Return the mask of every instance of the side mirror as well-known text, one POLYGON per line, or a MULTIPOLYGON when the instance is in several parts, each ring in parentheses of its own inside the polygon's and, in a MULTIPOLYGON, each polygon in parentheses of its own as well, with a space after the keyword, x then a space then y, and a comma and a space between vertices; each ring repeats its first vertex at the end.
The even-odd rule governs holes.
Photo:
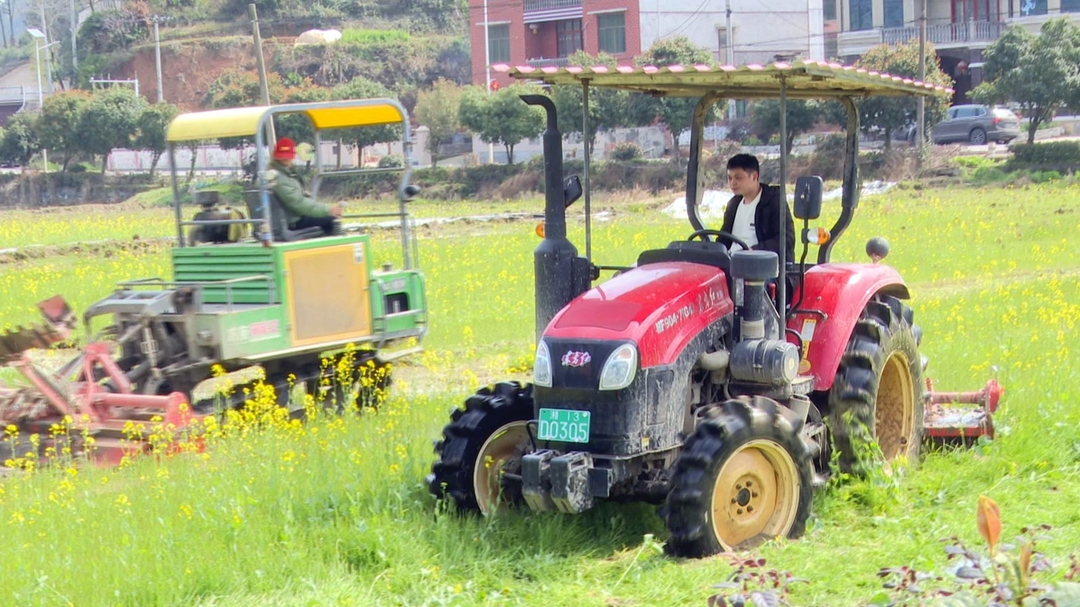
POLYGON ((799 219, 816 219, 820 216, 822 200, 823 180, 818 176, 805 176, 797 178, 794 195, 794 216, 799 219))
POLYGON ((564 208, 568 208, 577 200, 581 197, 583 190, 579 177, 577 175, 573 175, 565 179, 564 184, 564 198, 565 204, 564 208))
POLYGON ((411 184, 405 187, 404 191, 407 200, 410 200, 419 194, 421 190, 419 186, 411 184))

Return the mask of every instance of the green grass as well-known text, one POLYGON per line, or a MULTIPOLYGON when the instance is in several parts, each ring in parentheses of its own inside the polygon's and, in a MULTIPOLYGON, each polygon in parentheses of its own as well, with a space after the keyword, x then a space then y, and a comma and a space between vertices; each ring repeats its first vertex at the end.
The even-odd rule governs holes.
MULTIPOLYGON (((57 471, 0 481, 0 586, 16 605, 533 605, 558 606, 703 605, 730 570, 723 558, 684 562, 656 554, 644 536, 665 540, 664 526, 651 506, 606 504, 580 516, 526 514, 486 521, 443 516, 421 485, 433 458, 431 446, 452 408, 480 383, 511 375, 510 368, 531 355, 533 328, 532 283, 533 221, 441 225, 422 229, 421 264, 427 274, 432 314, 428 352, 397 371, 402 380, 382 413, 342 422, 321 422, 304 431, 278 429, 218 443, 204 456, 186 455, 161 463, 147 459, 120 470, 57 471)), ((930 453, 914 468, 818 494, 810 529, 803 539, 767 545, 756 552, 772 566, 810 581, 795 588, 792 605, 864 605, 882 588, 877 569, 901 564, 942 573, 948 565, 940 540, 956 535, 976 545, 975 506, 978 495, 990 495, 1001 507, 1005 539, 1041 522, 1054 526, 1040 546, 1056 568, 1045 579, 1058 579, 1080 541, 1080 437, 1080 375, 1074 342, 1080 310, 1080 252, 1069 245, 1080 226, 1080 186, 1049 184, 1019 188, 900 190, 862 200, 855 223, 837 244, 833 261, 862 261, 865 239, 880 234, 892 244, 888 260, 907 279, 937 388, 978 389, 997 366, 1007 393, 997 417, 999 440, 973 449, 930 453)), ((1 325, 32 315, 25 309, 51 289, 73 289, 83 303, 103 294, 126 268, 129 276, 165 271, 163 251, 118 258, 51 259, 0 265, 1 325)), ((689 234, 687 224, 640 210, 594 224, 594 252, 599 264, 628 264, 643 250, 689 234)), ((569 236, 583 252, 583 227, 575 222, 569 236)), ((830 201, 819 224, 829 226, 839 207, 830 201)), ((600 200, 596 204, 621 210, 639 202, 600 200)), ((383 240, 379 250, 391 255, 393 241, 383 240)), ((539 211, 539 200, 520 205, 539 211)))

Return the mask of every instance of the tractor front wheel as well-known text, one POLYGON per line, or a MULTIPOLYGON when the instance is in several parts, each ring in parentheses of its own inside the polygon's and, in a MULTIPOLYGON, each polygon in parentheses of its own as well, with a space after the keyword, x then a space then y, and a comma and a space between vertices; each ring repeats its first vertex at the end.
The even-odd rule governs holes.
POLYGON ((452 497, 459 511, 491 514, 510 506, 520 505, 523 501, 519 482, 513 482, 513 478, 520 478, 521 457, 530 449, 531 441, 527 425, 533 417, 533 402, 531 386, 523 388, 516 381, 496 384, 493 389, 485 387, 466 400, 465 408, 453 410, 450 423, 443 428, 443 439, 434 446, 438 458, 427 480, 430 491, 438 498, 452 497))
POLYGON ((922 441, 924 409, 922 403, 921 359, 918 352, 920 332, 912 323, 911 309, 894 296, 880 295, 869 302, 858 320, 841 360, 833 385, 828 393, 829 425, 838 454, 841 471, 861 475, 866 473, 876 454, 872 446, 875 442, 881 455, 888 462, 902 455, 914 461, 919 455, 922 441))
POLYGON ((687 442, 674 467, 669 494, 662 512, 672 536, 665 546, 671 555, 695 558, 709 556, 719 552, 750 549, 767 540, 779 537, 798 538, 804 533, 812 502, 812 465, 810 448, 799 435, 803 422, 789 410, 764 397, 730 400, 707 412, 687 442))

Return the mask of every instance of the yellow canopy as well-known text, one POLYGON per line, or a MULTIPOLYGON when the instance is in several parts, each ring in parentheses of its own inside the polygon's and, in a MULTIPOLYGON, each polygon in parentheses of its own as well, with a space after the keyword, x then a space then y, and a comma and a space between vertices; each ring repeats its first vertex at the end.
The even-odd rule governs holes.
POLYGON ((351 100, 221 109, 181 114, 170 123, 167 132, 167 141, 175 142, 216 139, 230 137, 254 136, 265 115, 272 114, 302 113, 307 115, 317 130, 358 127, 401 123, 406 121, 404 109, 399 103, 391 99, 370 99, 366 100, 351 100))

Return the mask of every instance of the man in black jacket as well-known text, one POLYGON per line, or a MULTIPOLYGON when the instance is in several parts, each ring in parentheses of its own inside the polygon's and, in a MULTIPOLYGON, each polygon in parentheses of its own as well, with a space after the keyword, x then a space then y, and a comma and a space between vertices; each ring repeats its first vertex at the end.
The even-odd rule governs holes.
MULTIPOLYGON (((758 160, 751 154, 738 154, 729 159, 727 166, 729 188, 735 194, 728 203, 721 230, 730 233, 744 241, 754 250, 768 250, 780 255, 779 214, 782 208, 786 214, 786 262, 794 262, 795 230, 791 213, 787 205, 781 201, 779 187, 759 183, 760 169, 758 160)), ((734 244, 732 250, 741 250, 741 246, 734 244)))

